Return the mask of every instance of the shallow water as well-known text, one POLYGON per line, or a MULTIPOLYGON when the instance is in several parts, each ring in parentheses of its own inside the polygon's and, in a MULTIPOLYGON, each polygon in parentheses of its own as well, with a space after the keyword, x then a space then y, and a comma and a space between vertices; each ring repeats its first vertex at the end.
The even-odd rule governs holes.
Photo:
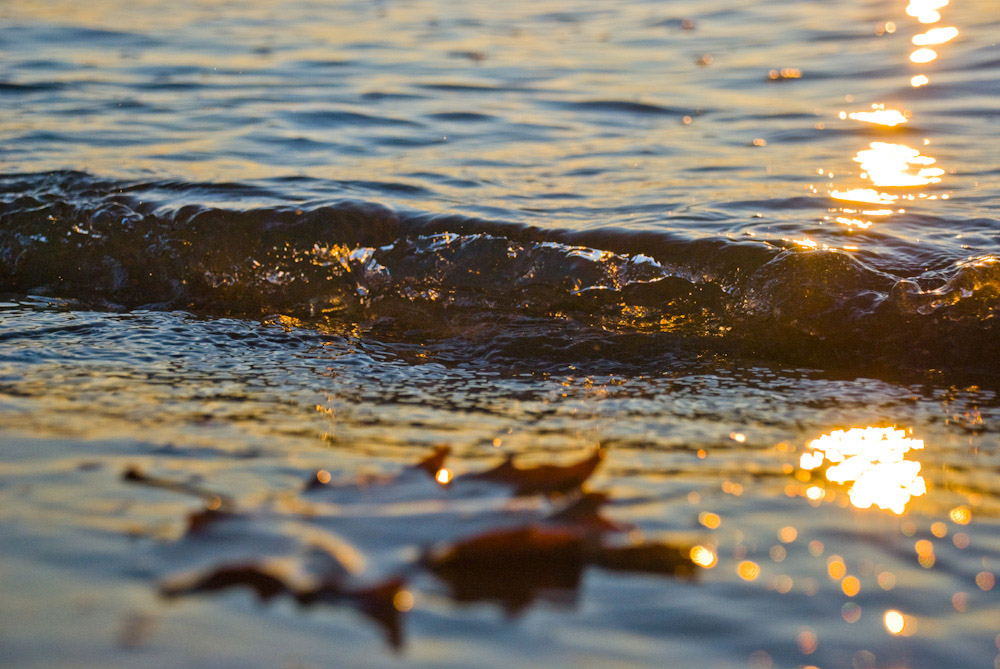
POLYGON ((996 617, 1000 556, 999 235, 996 124, 1000 114, 1000 15, 988 0, 935 3, 608 3, 452 4, 429 1, 362 3, 7 3, 0 11, 0 471, 0 654, 10 666, 474 666, 967 667, 1000 662, 996 617), (515 454, 521 465, 575 463, 600 444, 606 457, 585 488, 608 494, 603 513, 618 529, 586 534, 586 567, 557 556, 495 580, 450 581, 429 556, 497 528, 563 526, 557 511, 576 497, 523 494, 467 478, 515 454), (175 599, 162 595, 187 570, 305 555, 317 536, 338 545, 351 592, 400 576, 392 624, 356 594, 305 608, 287 595, 262 603, 244 589, 175 599), (615 569, 603 552, 638 542, 682 551, 684 570, 615 569), (233 513, 200 533, 185 526, 205 503, 233 513), (433 478, 409 467, 443 444, 452 451, 433 478), (861 453, 838 470, 843 449, 861 453))

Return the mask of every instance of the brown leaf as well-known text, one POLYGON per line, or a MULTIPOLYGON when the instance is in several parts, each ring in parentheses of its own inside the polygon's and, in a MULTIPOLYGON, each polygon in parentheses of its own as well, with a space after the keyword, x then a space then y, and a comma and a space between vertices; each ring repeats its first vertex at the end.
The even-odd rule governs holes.
POLYGON ((412 466, 413 468, 422 470, 428 474, 431 478, 435 478, 438 472, 443 466, 447 458, 450 454, 451 450, 449 446, 445 445, 436 448, 430 456, 412 466))
POLYGON ((355 605, 370 618, 379 624, 385 633, 388 641, 394 649, 400 649, 403 644, 403 630, 400 613, 409 608, 409 604, 404 603, 401 597, 405 583, 402 578, 394 578, 365 589, 351 593, 351 598, 355 605))
POLYGON ((599 533, 611 531, 624 531, 630 529, 627 525, 620 524, 603 517, 600 513, 601 508, 606 504, 609 498, 607 494, 602 492, 589 492, 583 494, 546 518, 546 521, 568 526, 573 529, 589 533, 599 533))
POLYGON ((696 573, 695 565, 691 560, 687 551, 682 547, 659 543, 644 543, 635 545, 615 547, 595 547, 589 557, 590 563, 610 570, 667 575, 682 578, 693 577, 696 573))
MULTIPOLYGON (((442 468, 451 451, 450 446, 444 445, 438 447, 428 456, 422 460, 408 467, 407 470, 416 470, 424 472, 434 479, 442 468)), ((332 478, 330 473, 326 470, 317 470, 306 480, 305 491, 310 491, 330 485, 332 478)), ((384 485, 396 482, 398 477, 393 476, 377 475, 371 478, 363 478, 354 482, 355 484, 372 485, 384 485)))
POLYGON ((122 473, 122 480, 129 482, 167 490, 179 493, 196 496, 204 499, 207 505, 217 507, 232 504, 228 498, 190 483, 149 475, 134 466, 130 466, 122 473))
POLYGON ((403 578, 393 578, 369 587, 358 589, 347 588, 339 579, 332 578, 313 589, 298 592, 284 580, 265 566, 252 563, 221 566, 201 573, 193 577, 179 579, 161 586, 161 594, 166 597, 174 597, 220 591, 235 587, 246 587, 254 591, 261 600, 266 601, 284 593, 294 598, 300 606, 306 607, 322 603, 329 604, 348 603, 377 623, 386 635, 387 640, 394 649, 402 648, 403 632, 400 613, 404 608, 399 597, 404 585, 403 578))
POLYGON ((185 582, 167 583, 161 587, 161 592, 164 596, 173 597, 191 594, 221 591, 234 587, 246 587, 254 591, 261 600, 268 600, 289 590, 284 580, 258 564, 247 563, 244 564, 225 565, 203 573, 185 582))
POLYGON ((458 479, 485 481, 511 486, 517 495, 564 493, 579 488, 594 472, 603 460, 605 456, 603 449, 598 448, 590 457, 567 466, 545 465, 521 468, 514 465, 512 456, 496 467, 483 472, 464 475, 458 479))
POLYGON ((459 602, 498 601, 508 613, 515 614, 544 594, 556 591, 572 593, 577 589, 584 566, 584 539, 577 533, 565 530, 531 526, 491 532, 454 544, 445 550, 427 557, 427 566, 440 578, 448 583, 453 598, 459 602))
POLYGON ((403 578, 395 577, 366 588, 358 589, 347 588, 338 580, 330 580, 313 589, 295 594, 300 605, 307 607, 322 603, 333 604, 346 601, 378 624, 385 634, 390 645, 395 649, 400 649, 403 644, 403 631, 400 613, 405 610, 401 596, 405 582, 403 578))
POLYGON ((235 517, 237 514, 217 508, 206 507, 206 508, 193 512, 188 516, 187 523, 187 534, 196 534, 204 530, 215 522, 235 517))

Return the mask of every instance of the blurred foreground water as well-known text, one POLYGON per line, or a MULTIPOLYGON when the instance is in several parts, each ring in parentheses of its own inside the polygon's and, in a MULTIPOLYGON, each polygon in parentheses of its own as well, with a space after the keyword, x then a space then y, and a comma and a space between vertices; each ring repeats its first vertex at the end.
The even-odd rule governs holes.
POLYGON ((368 3, 6 3, 0 16, 0 537, 0 657, 7 666, 433 666, 986 667, 1000 661, 996 610, 1000 569, 1000 277, 996 122, 1000 115, 1000 14, 990 0, 846 3, 786 2, 452 4, 417 0, 368 3))

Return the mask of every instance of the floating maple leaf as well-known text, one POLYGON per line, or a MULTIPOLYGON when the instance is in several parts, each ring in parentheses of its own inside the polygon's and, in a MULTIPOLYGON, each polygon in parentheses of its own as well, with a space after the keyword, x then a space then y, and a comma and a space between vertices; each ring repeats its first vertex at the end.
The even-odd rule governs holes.
POLYGON ((516 495, 565 493, 580 488, 587 479, 594 473, 605 457, 603 449, 597 449, 591 456, 581 461, 566 466, 550 465, 540 465, 532 467, 516 467, 511 456, 497 467, 483 472, 467 474, 456 479, 456 483, 463 480, 485 481, 510 486, 516 495))
POLYGON ((187 564, 187 572, 175 573, 161 582, 161 594, 172 598, 246 588, 264 602, 285 596, 303 607, 346 604, 377 622, 394 648, 403 643, 402 614, 414 604, 401 575, 425 568, 446 584, 451 597, 458 602, 493 602, 514 616, 539 599, 560 603, 575 603, 584 571, 589 567, 683 577, 697 573, 686 548, 665 543, 628 542, 627 527, 601 515, 610 498, 607 493, 586 491, 584 487, 606 456, 600 447, 584 459, 564 465, 517 466, 511 457, 496 467, 455 477, 444 467, 452 449, 440 445, 425 458, 393 475, 338 483, 323 469, 308 478, 303 495, 274 496, 269 502, 242 509, 232 500, 193 483, 152 476, 131 467, 123 476, 127 481, 202 498, 204 506, 188 515, 185 531, 175 540, 160 547, 160 555, 172 570, 187 564), (360 552, 338 535, 346 531, 365 541, 376 535, 394 547, 394 560, 381 560, 378 577, 369 576, 360 552), (415 562, 406 557, 406 549, 422 542, 430 532, 440 543, 415 562))

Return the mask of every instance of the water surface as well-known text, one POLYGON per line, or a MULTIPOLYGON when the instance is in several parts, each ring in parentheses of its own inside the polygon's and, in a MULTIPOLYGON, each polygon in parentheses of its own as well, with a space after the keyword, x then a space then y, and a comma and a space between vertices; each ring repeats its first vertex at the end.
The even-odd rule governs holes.
POLYGON ((473 666, 968 667, 997 662, 996 578, 1000 571, 999 260, 996 120, 1000 117, 999 15, 990 0, 824 3, 814 2, 438 3, 107 2, 12 2, 0 9, 0 444, 2 655, 11 666, 473 666), (309 606, 287 593, 262 602, 242 588, 167 598, 178 578, 230 565, 297 564, 313 570, 317 542, 331 550, 345 596, 309 606), (583 555, 541 551, 518 573, 465 581, 441 567, 441 555, 475 537, 529 526, 583 546, 583 555), (518 467, 574 464, 601 447, 603 458, 584 490, 605 494, 603 530, 565 512, 579 493, 549 494, 470 479, 514 454, 518 467), (609 556, 650 545, 678 562, 624 566, 609 556), (390 615, 358 592, 396 582, 390 615), (411 467, 443 445, 451 454, 426 472, 411 467))

